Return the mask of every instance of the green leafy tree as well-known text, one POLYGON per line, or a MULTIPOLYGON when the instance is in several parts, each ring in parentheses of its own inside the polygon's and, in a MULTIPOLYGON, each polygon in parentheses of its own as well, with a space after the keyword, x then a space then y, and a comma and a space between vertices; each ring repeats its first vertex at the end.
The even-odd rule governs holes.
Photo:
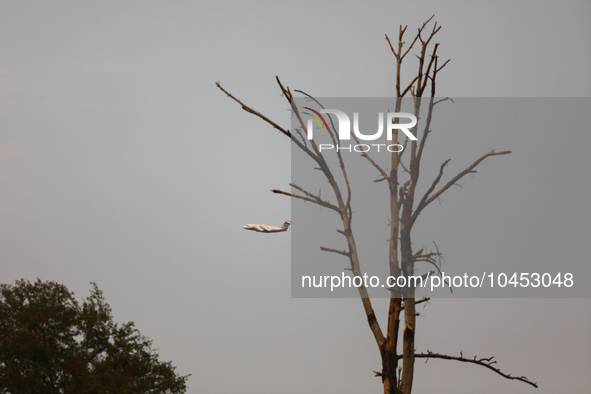
POLYGON ((177 375, 171 362, 159 362, 157 353, 151 348, 152 341, 141 335, 132 322, 121 325, 114 323, 110 307, 95 283, 88 297, 80 304, 65 286, 51 281, 43 282, 38 279, 34 284, 24 280, 17 281, 15 285, 0 284, 0 394, 61 393, 83 394, 88 393, 120 393, 124 394, 141 393, 185 393, 188 376, 177 375))

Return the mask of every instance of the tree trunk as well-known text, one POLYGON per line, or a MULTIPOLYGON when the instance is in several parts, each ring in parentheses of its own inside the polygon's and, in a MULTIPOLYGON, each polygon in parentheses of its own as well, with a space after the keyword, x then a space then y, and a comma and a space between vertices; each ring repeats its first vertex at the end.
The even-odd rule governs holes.
POLYGON ((412 390, 412 386, 414 373, 414 350, 415 328, 416 321, 415 304, 415 298, 404 298, 405 324, 403 338, 403 356, 402 375, 401 380, 402 384, 401 391, 402 394, 410 394, 412 390))
POLYGON ((382 374, 383 378, 384 394, 391 394, 398 393, 398 387, 397 383, 396 372, 398 365, 398 359, 397 348, 401 306, 401 299, 392 294, 390 301, 388 328, 388 334, 385 346, 382 352, 382 374))

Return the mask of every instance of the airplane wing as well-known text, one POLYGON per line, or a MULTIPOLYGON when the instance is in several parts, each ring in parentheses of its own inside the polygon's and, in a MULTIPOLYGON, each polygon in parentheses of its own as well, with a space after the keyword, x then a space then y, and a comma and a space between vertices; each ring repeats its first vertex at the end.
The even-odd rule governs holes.
POLYGON ((262 225, 259 225, 260 231, 269 232, 273 231, 272 230, 270 227, 264 224, 260 224, 262 225))

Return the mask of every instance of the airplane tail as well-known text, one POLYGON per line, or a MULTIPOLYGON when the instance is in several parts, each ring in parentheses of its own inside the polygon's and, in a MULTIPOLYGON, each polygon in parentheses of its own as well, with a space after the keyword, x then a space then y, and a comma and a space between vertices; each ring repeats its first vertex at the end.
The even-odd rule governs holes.
POLYGON ((285 221, 280 227, 285 229, 287 230, 291 224, 291 221, 285 221))

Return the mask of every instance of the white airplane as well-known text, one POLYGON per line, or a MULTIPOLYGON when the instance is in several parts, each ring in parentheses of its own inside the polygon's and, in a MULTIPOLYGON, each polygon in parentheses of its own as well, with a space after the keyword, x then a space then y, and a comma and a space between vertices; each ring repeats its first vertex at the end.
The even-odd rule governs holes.
POLYGON ((274 226, 270 226, 263 224, 248 224, 242 227, 243 229, 255 231, 259 232, 268 233, 282 232, 287 231, 290 225, 291 225, 291 221, 286 221, 279 227, 274 226))

